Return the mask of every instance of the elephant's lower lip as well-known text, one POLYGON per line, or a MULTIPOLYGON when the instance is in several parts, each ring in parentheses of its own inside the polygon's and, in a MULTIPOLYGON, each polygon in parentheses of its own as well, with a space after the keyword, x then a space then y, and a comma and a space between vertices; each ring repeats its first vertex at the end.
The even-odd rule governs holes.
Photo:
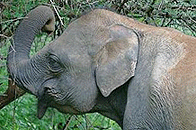
POLYGON ((74 114, 81 114, 81 112, 74 108, 70 106, 65 105, 65 106, 57 104, 53 106, 55 108, 59 111, 63 113, 74 114))

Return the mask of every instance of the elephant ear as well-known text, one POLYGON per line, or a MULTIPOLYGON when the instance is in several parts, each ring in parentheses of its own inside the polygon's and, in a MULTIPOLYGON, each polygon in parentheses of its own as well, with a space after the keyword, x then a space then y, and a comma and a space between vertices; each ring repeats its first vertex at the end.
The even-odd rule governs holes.
POLYGON ((134 76, 137 60, 138 54, 138 37, 136 33, 133 30, 126 27, 122 25, 115 25, 110 27, 109 34, 110 35, 108 41, 104 47, 102 48, 98 54, 98 65, 96 69, 96 81, 99 88, 101 92, 105 97, 109 96, 111 92, 115 89, 119 87, 129 80, 132 76, 134 76))

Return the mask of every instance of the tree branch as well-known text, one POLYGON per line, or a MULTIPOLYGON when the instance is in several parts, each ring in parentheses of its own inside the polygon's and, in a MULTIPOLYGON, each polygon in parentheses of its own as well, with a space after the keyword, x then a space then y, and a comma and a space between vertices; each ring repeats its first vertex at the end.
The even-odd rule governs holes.
POLYGON ((8 88, 4 94, 2 95, 0 95, 0 109, 1 109, 16 99, 20 97, 26 93, 26 92, 18 87, 13 80, 9 78, 8 81, 8 88))

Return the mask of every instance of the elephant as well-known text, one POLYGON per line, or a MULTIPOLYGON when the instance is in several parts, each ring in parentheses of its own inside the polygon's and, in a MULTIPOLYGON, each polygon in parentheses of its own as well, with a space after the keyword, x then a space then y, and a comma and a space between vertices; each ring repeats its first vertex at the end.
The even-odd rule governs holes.
POLYGON ((88 13, 71 22, 65 30, 63 34, 40 50, 36 55, 29 56, 31 45, 36 34, 41 30, 51 33, 55 28, 55 17, 53 12, 48 6, 38 6, 27 14, 16 30, 14 36, 14 41, 10 47, 7 62, 8 72, 17 85, 25 91, 34 95, 38 98, 37 115, 40 119, 43 117, 48 107, 52 107, 63 113, 70 114, 80 114, 97 112, 117 122, 122 129, 127 130, 132 130, 137 129, 144 130, 162 130, 185 129, 190 130, 196 128, 196 37, 186 35, 174 29, 162 27, 156 27, 142 23, 127 17, 105 9, 94 9, 88 13))

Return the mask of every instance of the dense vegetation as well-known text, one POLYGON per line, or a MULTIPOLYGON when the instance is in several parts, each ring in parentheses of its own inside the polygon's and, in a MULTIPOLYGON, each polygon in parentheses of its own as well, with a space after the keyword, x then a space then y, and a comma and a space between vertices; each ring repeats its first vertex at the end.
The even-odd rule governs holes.
MULTIPOLYGON (((19 23, 25 16, 29 11, 39 5, 47 5, 51 7, 54 11, 56 16, 56 29, 54 33, 49 36, 46 34, 40 32, 36 37, 31 50, 31 55, 35 54, 38 51, 46 44, 58 37, 72 20, 78 17, 83 13, 88 11, 94 8, 107 8, 120 14, 136 19, 141 22, 154 25, 154 26, 169 27, 176 28, 184 33, 189 35, 196 36, 196 0, 124 0, 98 0, 100 1, 92 0, 3 0, 0 4, 0 94, 2 95, 7 88, 8 84, 8 76, 6 68, 6 59, 8 52, 7 51, 9 46, 12 41, 13 35, 15 30, 19 23)), ((91 129, 112 129, 116 130, 121 128, 113 121, 97 113, 74 116, 62 114, 56 110, 51 108, 47 110, 46 114, 40 121, 36 116, 36 104, 37 102, 35 97, 29 94, 25 94, 25 95, 16 100, 0 110, 0 129, 7 130, 30 129, 47 129, 51 130, 66 129, 78 129, 82 130, 91 129)))

